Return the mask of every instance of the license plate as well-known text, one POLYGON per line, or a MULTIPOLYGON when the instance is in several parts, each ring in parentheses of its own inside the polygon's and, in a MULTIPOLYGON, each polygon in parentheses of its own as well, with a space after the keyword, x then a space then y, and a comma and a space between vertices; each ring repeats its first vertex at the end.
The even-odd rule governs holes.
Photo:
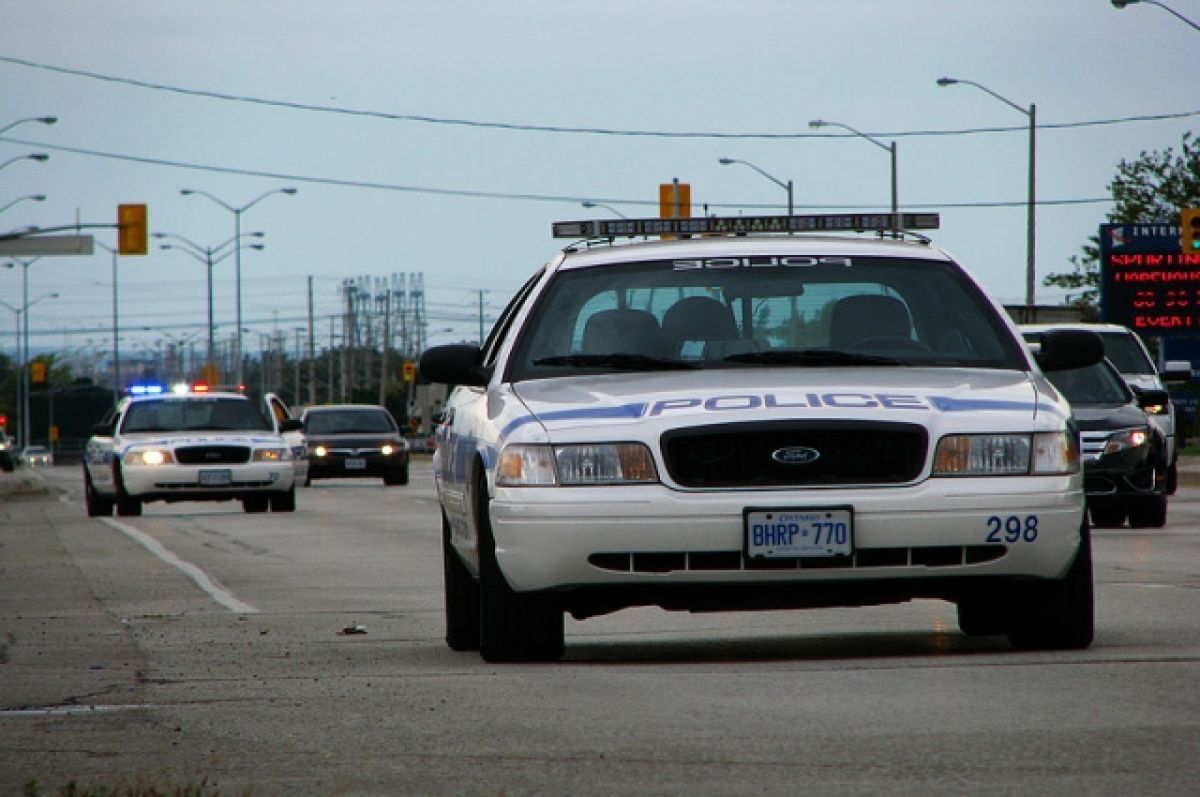
POLYGON ((782 559, 847 557, 853 554, 853 516, 850 507, 783 509, 745 509, 745 550, 747 558, 782 559))
POLYGON ((202 486, 228 486, 231 482, 231 469, 202 469, 199 473, 199 481, 202 486))
POLYGON ((349 470, 366 469, 366 462, 365 458, 347 458, 345 461, 345 468, 349 470))

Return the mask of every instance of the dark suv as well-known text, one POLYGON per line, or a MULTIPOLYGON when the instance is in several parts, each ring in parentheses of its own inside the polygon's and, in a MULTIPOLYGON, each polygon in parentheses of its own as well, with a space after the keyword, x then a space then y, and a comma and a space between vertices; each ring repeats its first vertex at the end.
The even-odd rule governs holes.
POLYGON ((16 466, 17 458, 14 441, 6 435, 6 433, 0 428, 0 470, 7 472, 12 472, 16 466))
POLYGON ((339 404, 315 406, 305 410, 303 416, 304 431, 308 452, 309 468, 306 484, 314 479, 356 477, 381 477, 386 485, 405 485, 409 481, 408 464, 409 448, 390 412, 382 406, 339 404))
POLYGON ((1134 393, 1113 365, 1106 359, 1092 366, 1049 373, 1048 377, 1070 403, 1081 434, 1086 498, 1094 526, 1122 526, 1127 518, 1131 527, 1162 527, 1166 522, 1168 495, 1168 448, 1165 432, 1147 416, 1147 409, 1169 403, 1166 391, 1149 389, 1134 393))

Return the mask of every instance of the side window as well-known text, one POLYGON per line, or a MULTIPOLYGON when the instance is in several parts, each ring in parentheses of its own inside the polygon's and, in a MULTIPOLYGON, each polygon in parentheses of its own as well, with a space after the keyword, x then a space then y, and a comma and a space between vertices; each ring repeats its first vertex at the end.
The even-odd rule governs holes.
POLYGON ((493 365, 497 355, 501 341, 503 341, 516 314, 544 273, 544 269, 539 269, 517 292, 502 312, 493 326, 482 346, 483 354, 482 361, 485 366, 493 365))

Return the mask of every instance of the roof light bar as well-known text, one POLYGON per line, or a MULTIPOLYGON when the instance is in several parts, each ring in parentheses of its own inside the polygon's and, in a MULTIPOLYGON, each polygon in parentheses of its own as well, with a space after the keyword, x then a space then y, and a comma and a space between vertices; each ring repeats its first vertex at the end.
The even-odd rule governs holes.
POLYGON ((553 238, 606 238, 675 235, 726 235, 817 232, 858 232, 939 229, 940 217, 938 213, 818 214, 783 216, 750 216, 679 218, 611 219, 554 222, 552 228, 553 238))

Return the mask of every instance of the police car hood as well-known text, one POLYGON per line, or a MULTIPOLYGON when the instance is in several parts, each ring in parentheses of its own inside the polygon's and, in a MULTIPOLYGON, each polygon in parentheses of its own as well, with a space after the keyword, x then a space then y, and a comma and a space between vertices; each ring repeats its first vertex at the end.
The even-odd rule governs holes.
POLYGON ((651 437, 669 429, 696 425, 797 420, 859 420, 918 423, 937 433, 952 431, 1022 431, 1059 429, 1070 410, 1052 394, 1039 394, 1029 373, 1009 370, 901 367, 843 368, 736 368, 570 377, 522 382, 512 386, 525 414, 509 418, 504 436, 537 434, 530 426, 540 427, 552 441, 651 437))
POLYGON ((225 431, 208 433, 201 431, 167 433, 161 432, 130 433, 122 434, 119 441, 120 447, 124 450, 136 446, 140 447, 144 446, 167 447, 223 445, 244 446, 282 444, 282 437, 266 431, 241 432, 225 431))

